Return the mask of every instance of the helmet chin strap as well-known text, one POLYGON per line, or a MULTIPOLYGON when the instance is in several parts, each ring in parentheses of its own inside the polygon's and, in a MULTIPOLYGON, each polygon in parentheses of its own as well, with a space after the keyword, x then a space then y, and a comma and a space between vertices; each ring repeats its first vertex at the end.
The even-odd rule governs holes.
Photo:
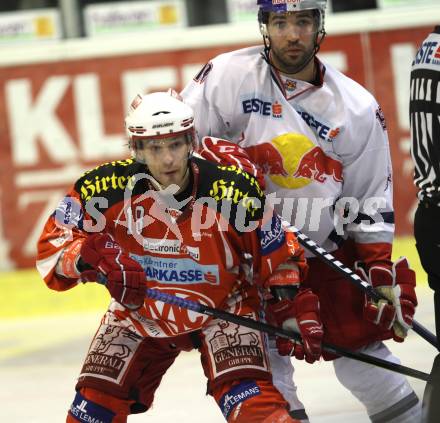
POLYGON ((154 190, 159 191, 163 191, 164 189, 164 188, 160 183, 160 182, 155 179, 152 175, 147 166, 148 174, 148 178, 150 182, 154 189, 154 190))

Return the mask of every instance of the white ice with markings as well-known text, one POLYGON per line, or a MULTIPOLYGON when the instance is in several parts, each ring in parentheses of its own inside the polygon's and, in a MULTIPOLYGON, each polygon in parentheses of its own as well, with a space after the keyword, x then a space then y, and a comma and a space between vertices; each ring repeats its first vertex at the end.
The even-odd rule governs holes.
MULTIPOLYGON (((17 423, 59 423, 65 421, 66 411, 74 397, 74 385, 89 343, 98 325, 100 314, 84 314, 71 316, 26 320, 0 321, 0 422, 17 423)), ((153 408, 145 414, 130 416, 128 422, 163 423, 169 422, 190 423, 220 423, 224 421, 219 409, 212 398, 205 395, 206 383, 197 352, 181 354, 164 378, 162 384, 157 393, 153 408)), ((360 404, 337 381, 330 363, 322 362, 311 365, 296 360, 296 380, 299 387, 299 394, 307 409, 311 423, 365 423, 370 422, 360 404)), ((393 352, 397 354, 404 365, 429 373, 436 353, 434 348, 412 331, 404 344, 388 343, 393 352)), ((431 291, 426 287, 419 287, 418 292, 420 305, 415 318, 430 330, 434 331, 432 297, 431 291)), ((410 382, 418 395, 422 398, 425 382, 410 377, 410 382)))

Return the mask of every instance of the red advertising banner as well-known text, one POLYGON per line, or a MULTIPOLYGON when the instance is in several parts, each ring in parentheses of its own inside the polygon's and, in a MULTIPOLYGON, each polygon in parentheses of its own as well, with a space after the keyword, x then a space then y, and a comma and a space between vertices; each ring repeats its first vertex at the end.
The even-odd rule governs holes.
MULTIPOLYGON (((140 54, 0 67, 0 268, 34 266, 35 245, 43 223, 72 182, 85 170, 98 163, 128 156, 123 128, 123 117, 130 101, 138 91, 154 91, 173 87, 179 90, 212 57, 222 52, 242 47, 230 46, 140 54)), ((325 40, 321 56, 373 92, 381 104, 388 122, 395 177, 395 203, 398 234, 412 234, 412 210, 416 202, 412 179, 412 164, 409 154, 408 105, 410 65, 417 46, 432 28, 419 28, 367 33, 330 36, 325 40)))

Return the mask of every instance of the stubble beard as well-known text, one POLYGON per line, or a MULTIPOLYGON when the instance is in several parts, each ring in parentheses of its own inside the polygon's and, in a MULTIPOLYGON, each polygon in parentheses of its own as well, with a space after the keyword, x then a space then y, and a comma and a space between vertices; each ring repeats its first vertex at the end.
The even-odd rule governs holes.
POLYGON ((312 62, 314 55, 314 47, 310 47, 304 51, 295 59, 290 58, 287 53, 280 52, 279 50, 272 47, 271 49, 272 59, 274 62, 275 67, 279 69, 283 73, 292 75, 297 73, 304 69, 311 60, 312 62))

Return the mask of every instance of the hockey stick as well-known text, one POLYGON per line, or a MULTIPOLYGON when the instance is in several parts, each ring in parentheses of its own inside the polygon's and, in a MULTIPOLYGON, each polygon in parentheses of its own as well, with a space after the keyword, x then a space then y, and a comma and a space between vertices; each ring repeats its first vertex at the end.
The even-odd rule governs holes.
MULTIPOLYGON (((147 297, 168 304, 173 305, 193 311, 198 313, 207 315, 240 325, 246 327, 270 334, 301 342, 301 336, 297 333, 273 326, 258 321, 221 310, 213 308, 191 300, 185 299, 166 293, 162 292, 157 289, 146 288, 145 293, 147 297)), ((429 380, 430 375, 426 373, 395 363, 362 353, 348 350, 332 344, 324 343, 322 345, 324 351, 379 367, 398 373, 425 381, 429 380)), ((107 282, 106 276, 98 272, 98 283, 105 285, 107 282)), ((82 267, 91 267, 87 264, 82 262, 82 267)))
MULTIPOLYGON (((297 236, 299 243, 306 248, 325 263, 338 272, 343 275, 351 282, 362 290, 367 296, 375 301, 378 301, 385 298, 380 295, 371 285, 362 279, 353 271, 338 260, 331 254, 317 244, 296 228, 292 226, 291 230, 297 236)), ((436 348, 439 349, 438 341, 435 335, 415 320, 413 320, 412 327, 414 331, 436 348)))
MULTIPOLYGON (((185 299, 154 289, 146 288, 146 296, 152 299, 160 301, 167 304, 173 305, 193 311, 198 313, 207 315, 240 325, 273 335, 295 340, 301 342, 301 338, 299 334, 294 332, 285 330, 268 324, 221 310, 209 307, 194 301, 185 299)), ((324 343, 323 348, 325 351, 366 363, 408 376, 416 378, 425 381, 429 380, 429 374, 398 364, 359 352, 350 351, 340 347, 330 344, 324 343)))

